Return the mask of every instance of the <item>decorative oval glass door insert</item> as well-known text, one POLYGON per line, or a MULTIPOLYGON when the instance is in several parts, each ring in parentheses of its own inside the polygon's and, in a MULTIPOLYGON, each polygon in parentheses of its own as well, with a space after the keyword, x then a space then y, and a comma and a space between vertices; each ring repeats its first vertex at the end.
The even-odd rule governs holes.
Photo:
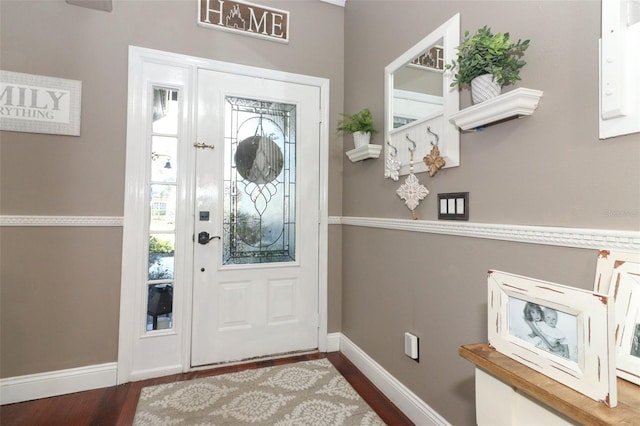
POLYGON ((224 213, 223 264, 238 264, 288 262, 295 261, 296 165, 296 105, 227 96, 225 100, 226 115, 225 128, 224 213))

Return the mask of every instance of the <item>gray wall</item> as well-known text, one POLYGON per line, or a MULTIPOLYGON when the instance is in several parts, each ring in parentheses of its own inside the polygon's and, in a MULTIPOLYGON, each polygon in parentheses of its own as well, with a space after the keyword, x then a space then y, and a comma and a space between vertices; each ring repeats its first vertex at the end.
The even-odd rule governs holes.
MULTIPOLYGON (((545 91, 541 103, 534 115, 461 136, 461 167, 442 170, 431 179, 425 172, 417 176, 431 192, 416 210, 420 219, 437 220, 436 193, 470 191, 470 222, 629 230, 640 230, 640 133, 601 142, 598 137, 598 40, 600 32, 600 2, 520 1, 399 1, 377 2, 349 0, 345 10, 345 109, 350 112, 369 106, 377 122, 383 123, 383 67, 458 11, 461 15, 461 33, 488 25, 495 31, 510 32, 513 37, 531 40, 519 86, 545 91)), ((450 236, 345 226, 343 232, 342 332, 449 421, 457 425, 475 425, 474 410, 473 366, 458 356, 459 345, 487 341, 486 270, 497 269, 587 289, 592 288, 597 251, 450 236), (403 337, 405 330, 420 336, 421 360, 418 364, 404 355, 403 337)), ((412 216, 394 191, 402 183, 383 179, 384 161, 370 160, 356 164, 344 160, 343 216, 408 218, 412 216)), ((462 106, 470 105, 469 91, 461 92, 462 106)), ((381 133, 373 141, 383 144, 381 133)))
MULTIPOLYGON (((534 115, 461 137, 461 167, 441 171, 434 177, 418 176, 432 193, 418 208, 420 219, 436 220, 435 199, 438 192, 470 191, 472 222, 638 230, 640 137, 636 134, 604 142, 597 139, 597 40, 599 36, 600 2, 368 1, 349 0, 345 9, 316 1, 259 2, 292 12, 291 43, 284 45, 197 27, 194 1, 115 1, 112 14, 68 5, 62 0, 32 2, 0 1, 1 69, 83 80, 82 134, 79 138, 8 132, 0 133, 0 214, 122 216, 123 210, 127 82, 127 48, 129 44, 203 57, 330 78, 332 130, 340 112, 370 107, 377 122, 382 123, 384 66, 455 13, 461 12, 462 32, 486 25, 531 40, 521 86, 544 90, 543 101, 534 115)), ((461 344, 486 341, 486 270, 493 268, 590 289, 595 267, 595 251, 375 229, 331 226, 329 232, 329 331, 341 331, 454 425, 474 424, 473 367, 456 355, 461 344), (403 332, 410 331, 420 336, 421 361, 417 364, 403 355, 403 332)), ((0 228, 1 322, 0 375, 6 377, 116 361, 120 279, 121 229, 117 228, 0 228)), ((411 215, 394 193, 399 183, 383 179, 383 160, 371 160, 353 164, 343 154, 342 140, 331 134, 329 215, 407 218, 411 215)), ((469 105, 469 94, 463 91, 463 105, 469 105)), ((373 142, 383 143, 379 133, 373 142)))
MULTIPOLYGON (((83 83, 81 137, 75 137, 1 131, 0 196, 1 215, 123 216, 127 98, 128 46, 132 45, 330 79, 330 128, 334 128, 343 103, 343 8, 315 0, 295 1, 263 1, 259 3, 291 12, 290 43, 284 44, 198 27, 196 0, 164 1, 114 1, 111 13, 69 5, 62 0, 26 1, 1 0, 0 4, 1 68, 5 70, 79 80, 83 83)), ((122 229, 118 227, 95 228, 40 227, 36 228, 4 227, 0 229, 1 334, 0 375, 7 377, 117 361, 122 229)), ((329 330, 340 331, 340 231, 333 229, 330 239, 334 272, 330 273, 329 330)), ((329 211, 335 216, 341 209, 342 139, 331 133, 329 211)))

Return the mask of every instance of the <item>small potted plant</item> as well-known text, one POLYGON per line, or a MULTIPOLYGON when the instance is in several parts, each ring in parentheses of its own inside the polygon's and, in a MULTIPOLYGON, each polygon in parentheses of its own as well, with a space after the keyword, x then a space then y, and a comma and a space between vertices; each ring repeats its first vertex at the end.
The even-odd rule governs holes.
POLYGON ((353 136, 355 148, 359 148, 369 144, 371 136, 377 133, 373 123, 373 118, 369 109, 366 108, 355 114, 341 114, 343 119, 338 122, 337 129, 338 132, 351 133, 353 136))
POLYGON ((529 45, 529 40, 520 40, 516 42, 510 38, 509 33, 492 33, 491 28, 485 27, 478 29, 475 35, 471 36, 469 31, 465 31, 463 42, 457 48, 457 57, 449 64, 445 66, 447 70, 455 69, 455 74, 451 87, 471 87, 473 103, 478 103, 499 95, 503 86, 520 80, 519 71, 527 63, 521 58, 529 45))

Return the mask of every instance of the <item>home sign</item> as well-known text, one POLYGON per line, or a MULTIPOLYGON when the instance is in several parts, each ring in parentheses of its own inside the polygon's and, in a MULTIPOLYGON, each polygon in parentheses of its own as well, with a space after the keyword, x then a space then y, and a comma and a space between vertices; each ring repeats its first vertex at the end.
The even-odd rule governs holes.
POLYGON ((425 68, 429 68, 437 70, 444 70, 444 51, 443 47, 437 46, 433 46, 430 50, 414 59, 411 64, 425 68))
POLYGON ((198 24, 205 27, 224 30, 267 39, 280 42, 288 43, 289 37, 289 12, 235 0, 199 0, 198 19, 198 24))
POLYGON ((28 74, 0 70, 0 130, 80 136, 81 109, 81 81, 71 80, 28 74))

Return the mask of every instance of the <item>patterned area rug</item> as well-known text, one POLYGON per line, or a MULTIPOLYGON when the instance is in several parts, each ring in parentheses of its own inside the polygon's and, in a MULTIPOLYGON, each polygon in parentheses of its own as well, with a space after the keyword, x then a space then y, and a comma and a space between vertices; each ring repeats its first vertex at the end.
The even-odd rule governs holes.
POLYGON ((385 424, 366 403, 327 359, 320 359, 279 366, 262 368, 199 379, 142 388, 133 426, 160 425, 283 425, 317 426, 330 425, 381 425, 385 424))

